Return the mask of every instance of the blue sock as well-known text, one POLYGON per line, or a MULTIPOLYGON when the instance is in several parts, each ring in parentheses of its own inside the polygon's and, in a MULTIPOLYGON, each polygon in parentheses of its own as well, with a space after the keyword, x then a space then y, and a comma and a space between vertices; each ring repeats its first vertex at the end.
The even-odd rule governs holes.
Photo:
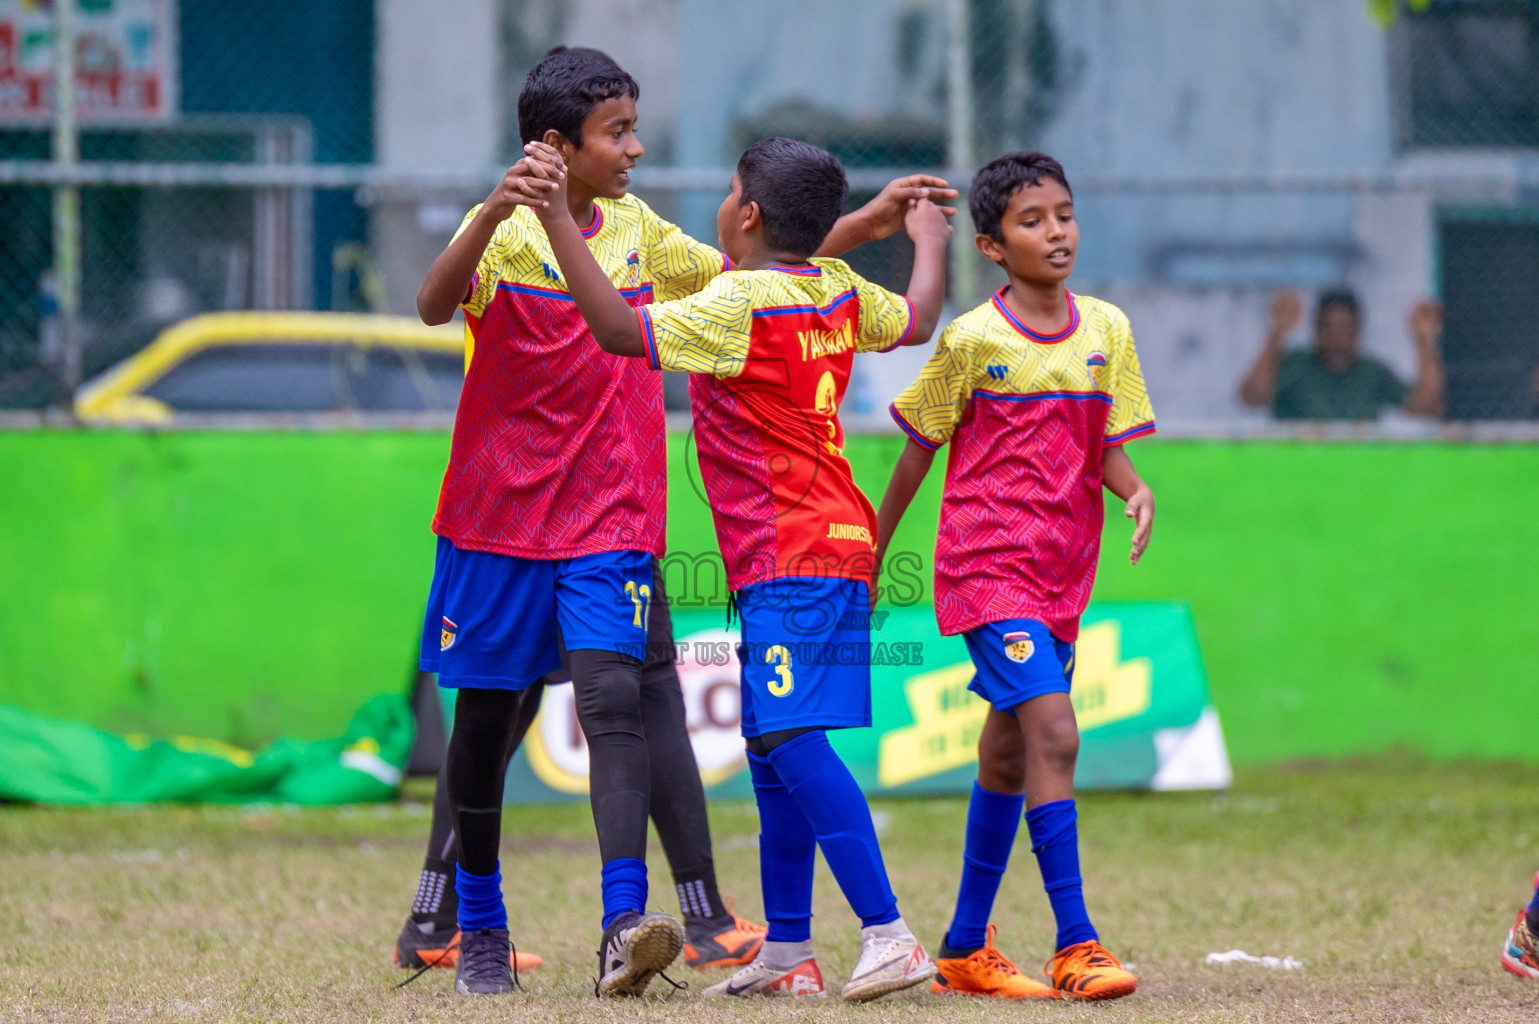
POLYGON ((810 940, 810 929, 816 838, 811 825, 777 774, 771 760, 749 752, 748 758, 761 824, 759 847, 761 886, 768 929, 767 942, 802 942, 810 940))
POLYGON ((1539 913, 1539 888, 1536 887, 1533 898, 1529 904, 1527 912, 1531 920, 1539 913))
POLYGON ((645 862, 636 858, 623 857, 613 859, 603 864, 601 880, 603 907, 603 927, 607 928, 615 918, 626 912, 643 912, 648 893, 648 880, 645 862))
POLYGON ((458 899, 458 909, 457 918, 460 929, 467 933, 487 929, 507 929, 507 916, 501 888, 500 862, 491 875, 475 875, 460 865, 455 875, 455 888, 458 899))
POLYGON ((891 890, 865 797, 846 766, 833 750, 823 730, 804 733, 770 751, 769 758, 776 772, 811 826, 826 861, 847 900, 865 928, 898 920, 897 901, 891 890))
POLYGON ((1024 806, 1024 796, 1000 794, 988 791, 975 782, 969 804, 964 852, 964 863, 954 915, 945 939, 947 949, 953 951, 971 951, 983 947, 993 904, 1015 840, 1024 806))
POLYGON ((1077 810, 1073 798, 1042 804, 1027 811, 1025 817, 1043 880, 1057 923, 1056 949, 1060 950, 1078 943, 1098 939, 1098 934, 1089 919, 1084 900, 1077 845, 1077 810))

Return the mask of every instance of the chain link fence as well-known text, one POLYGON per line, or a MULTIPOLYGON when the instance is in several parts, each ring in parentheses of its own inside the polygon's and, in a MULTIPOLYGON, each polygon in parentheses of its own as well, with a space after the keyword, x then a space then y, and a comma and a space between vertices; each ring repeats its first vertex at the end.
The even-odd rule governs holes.
MULTIPOLYGON (((1074 288, 1115 301, 1130 313, 1161 419, 1223 434, 1267 422, 1270 403, 1241 401, 1241 385, 1262 352, 1277 291, 1300 291, 1304 315, 1284 333, 1290 348, 1313 351, 1313 297, 1346 287, 1359 299, 1362 353, 1411 389, 1426 370, 1405 321, 1424 295, 1442 303, 1443 416, 1456 422, 1539 418, 1539 130, 1539 6, 1529 0, 1438 0, 1410 7, 1336 0, 1121 4, 1064 0, 856 0, 842 5, 690 0, 479 0, 483 26, 454 38, 409 20, 406 3, 276 0, 254 19, 226 0, 82 0, 75 9, 77 152, 61 156, 52 95, 51 5, 0 0, 0 133, 0 409, 67 409, 74 389, 185 318, 206 311, 308 309, 409 313, 426 264, 518 147, 512 100, 525 69, 555 42, 586 42, 606 48, 643 81, 641 130, 649 152, 636 177, 636 192, 693 233, 712 239, 715 209, 738 151, 753 139, 779 133, 820 143, 847 163, 857 203, 896 173, 930 168, 959 181, 1001 151, 1035 145, 1063 159, 1075 188, 1083 234, 1074 288), (466 115, 463 132, 493 140, 474 162, 437 161, 397 140, 424 120, 400 96, 439 90, 451 122, 464 76, 492 67, 483 97, 493 114, 466 115), (157 84, 154 109, 99 112, 129 95, 136 67, 157 84), (78 274, 60 262, 60 240, 78 252, 78 274), (134 56, 139 15, 152 39, 134 56)), ((964 211, 953 250, 952 311, 980 302, 1004 278, 973 253, 964 211)), ((851 418, 881 425, 884 400, 915 367, 865 362, 852 389, 851 418)), ((900 237, 857 249, 850 260, 872 278, 901 289, 911 260, 900 237)))

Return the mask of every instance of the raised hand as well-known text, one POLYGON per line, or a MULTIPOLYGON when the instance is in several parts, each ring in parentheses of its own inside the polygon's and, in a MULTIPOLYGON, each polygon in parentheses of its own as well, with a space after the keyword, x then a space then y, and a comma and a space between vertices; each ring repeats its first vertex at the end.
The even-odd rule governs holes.
MULTIPOLYGON (((949 186, 945 179, 933 175, 915 174, 896 179, 888 183, 877 196, 860 209, 859 214, 865 221, 870 240, 875 240, 887 237, 906 226, 907 215, 915 202, 923 200, 936 201, 957 198, 957 190, 949 186)), ((937 205, 937 209, 948 219, 957 213, 954 207, 937 205)))
POLYGON ((560 151, 545 143, 533 140, 524 146, 526 155, 522 163, 528 166, 530 173, 526 180, 540 188, 548 201, 546 205, 535 209, 536 214, 543 222, 562 215, 570 216, 566 201, 566 166, 560 151))
POLYGON ((527 157, 520 160, 510 168, 483 204, 483 209, 498 222, 506 219, 519 206, 529 206, 537 210, 549 205, 549 196, 556 186, 537 171, 527 157))
POLYGON ((953 229, 947 218, 956 211, 939 206, 926 197, 915 200, 911 200, 904 214, 903 223, 911 239, 917 244, 929 239, 937 239, 943 242, 951 236, 953 229))
POLYGON ((1281 289, 1275 293, 1270 304, 1267 329, 1269 340, 1275 340, 1279 342, 1296 327, 1302 318, 1303 310, 1303 302, 1299 293, 1292 289, 1281 289))
POLYGON ((1423 298, 1412 307, 1407 317, 1407 329, 1419 349, 1430 349, 1435 347, 1442 332, 1444 321, 1444 310, 1441 304, 1429 298, 1423 298))

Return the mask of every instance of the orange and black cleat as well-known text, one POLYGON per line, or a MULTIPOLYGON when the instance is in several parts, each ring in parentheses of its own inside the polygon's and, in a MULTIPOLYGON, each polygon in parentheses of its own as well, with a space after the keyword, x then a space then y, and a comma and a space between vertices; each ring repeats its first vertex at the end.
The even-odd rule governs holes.
POLYGON ((1063 998, 1057 989, 1022 974, 1012 962, 997 950, 994 943, 998 928, 991 924, 988 928, 985 946, 964 957, 947 957, 948 950, 943 946, 935 961, 939 974, 930 987, 934 993, 1020 1000, 1044 999, 1055 1000, 1063 998))
POLYGON ((763 944, 768 930, 765 926, 731 915, 731 925, 716 931, 709 930, 708 924, 697 924, 697 920, 691 920, 683 953, 686 964, 695 970, 746 965, 754 960, 763 944))
MULTIPOLYGON (((393 952, 393 960, 402 969, 442 968, 456 969, 458 961, 460 937, 459 928, 452 926, 435 928, 430 921, 425 926, 408 919, 397 939, 393 952)), ((519 972, 535 969, 543 966, 543 958, 531 953, 514 951, 511 956, 512 964, 519 972)))
POLYGON ((1093 1000, 1113 999, 1131 994, 1137 988, 1137 979, 1132 973, 1123 968, 1119 960, 1096 941, 1092 940, 1073 945, 1058 951, 1043 969, 1052 979, 1053 985, 1066 999, 1093 1000))

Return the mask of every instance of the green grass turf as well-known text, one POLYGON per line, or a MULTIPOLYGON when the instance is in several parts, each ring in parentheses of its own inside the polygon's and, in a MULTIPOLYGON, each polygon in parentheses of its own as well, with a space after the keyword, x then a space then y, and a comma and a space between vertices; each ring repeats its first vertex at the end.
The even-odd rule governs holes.
MULTIPOLYGON (((427 793, 418 784, 400 805, 315 811, 284 808, 165 808, 82 810, 0 807, 0 1021, 505 1021, 725 1020, 1510 1021, 1539 1019, 1539 983, 1512 978, 1499 968, 1497 951, 1539 861, 1539 768, 1506 764, 1436 764, 1390 758, 1243 771, 1230 794, 1094 794, 1082 800, 1083 861, 1090 907, 1108 945, 1136 966, 1142 985, 1136 996, 1111 1005, 999 1004, 908 994, 868 1005, 708 1002, 694 995, 602 1004, 590 996, 598 911, 596 852, 586 807, 509 809, 502 863, 518 942, 547 958, 545 969, 525 975, 526 994, 475 1001, 452 996, 450 972, 435 970, 400 992, 388 949, 412 894, 428 821, 427 793), (1204 966, 1205 953, 1231 949, 1303 959, 1306 969, 1289 974, 1248 965, 1204 966)), ((959 859, 965 803, 948 798, 879 802, 875 808, 904 915, 933 949, 947 920, 959 859)), ((1031 971, 1050 953, 1050 917, 1032 859, 1021 843, 997 907, 1002 949, 1031 971)), ((756 815, 745 803, 712 807, 719 870, 740 911, 757 916, 756 815)), ((820 866, 814 934, 828 980, 841 984, 857 951, 857 926, 820 866)), ((654 871, 654 904, 677 909, 664 871, 654 871)), ((717 979, 678 969, 697 988, 717 979)))

